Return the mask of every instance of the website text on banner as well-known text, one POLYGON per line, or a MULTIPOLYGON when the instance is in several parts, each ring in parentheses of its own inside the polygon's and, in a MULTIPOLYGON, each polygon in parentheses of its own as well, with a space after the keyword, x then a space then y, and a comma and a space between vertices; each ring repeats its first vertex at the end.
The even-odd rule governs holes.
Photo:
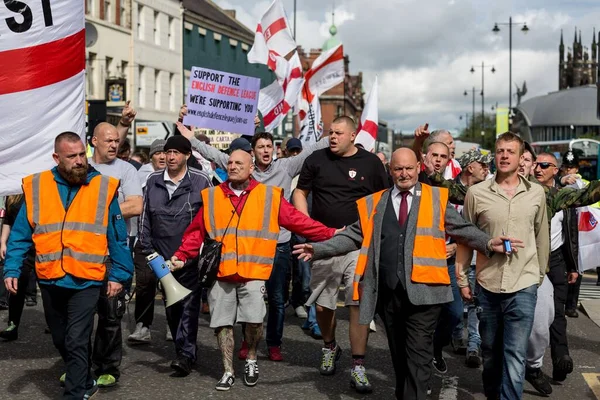
POLYGON ((0 9, 2 24, 0 28, 0 133, 0 196, 21 193, 21 179, 26 176, 52 167, 56 164, 52 160, 54 137, 65 131, 72 131, 84 137, 85 124, 84 105, 85 98, 84 85, 85 55, 84 3, 80 0, 64 0, 60 1, 32 1, 26 2, 4 1, 0 9))
POLYGON ((184 124, 199 127, 249 135, 254 135, 254 118, 256 114, 260 87, 260 79, 251 77, 197 67, 193 67, 191 73, 190 84, 187 101, 188 113, 184 118, 184 124))

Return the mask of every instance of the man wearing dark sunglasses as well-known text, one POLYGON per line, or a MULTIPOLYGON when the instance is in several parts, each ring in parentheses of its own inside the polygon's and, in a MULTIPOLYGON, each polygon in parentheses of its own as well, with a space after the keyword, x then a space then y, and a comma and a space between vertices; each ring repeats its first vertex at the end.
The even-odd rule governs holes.
MULTIPOLYGON (((567 321, 565 315, 565 308, 568 290, 568 285, 576 282, 578 275, 578 251, 579 247, 577 214, 575 209, 557 211, 550 221, 551 235, 551 251, 547 275, 553 287, 553 297, 554 315, 552 315, 552 302, 547 297, 548 306, 545 310, 546 317, 538 322, 543 325, 549 323, 549 339, 553 364, 553 379, 557 381, 564 381, 566 377, 573 369, 573 361, 569 354, 566 329, 567 329, 567 321)), ((548 334, 544 327, 540 326, 539 340, 530 340, 529 356, 532 352, 538 354, 537 358, 531 366, 532 359, 528 356, 528 366, 526 374, 526 378, 537 390, 546 395, 552 391, 549 383, 543 382, 545 377, 539 370, 542 362, 544 350, 548 342, 548 334)), ((559 171, 557 159, 553 154, 543 153, 538 155, 534 169, 534 174, 539 183, 549 188, 550 192, 559 192, 555 185, 555 178, 559 171)))

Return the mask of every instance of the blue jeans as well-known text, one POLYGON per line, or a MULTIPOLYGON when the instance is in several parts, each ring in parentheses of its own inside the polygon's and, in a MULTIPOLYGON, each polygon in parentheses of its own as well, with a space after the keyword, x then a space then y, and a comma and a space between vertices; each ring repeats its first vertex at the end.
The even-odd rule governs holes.
POLYGON ((290 243, 286 242, 277 245, 275 258, 272 271, 269 279, 266 284, 268 299, 268 312, 266 342, 268 346, 281 346, 283 332, 285 313, 285 293, 287 284, 286 276, 290 266, 291 260, 290 243))
POLYGON ((453 301, 443 304, 437 327, 436 327, 433 341, 434 349, 434 356, 440 356, 442 352, 443 347, 449 344, 455 330, 457 326, 461 323, 463 316, 463 304, 459 289, 456 281, 455 270, 455 265, 451 264, 448 267, 448 271, 450 278, 453 296, 453 301))
POLYGON ((525 373, 525 366, 528 341, 532 328, 537 298, 537 284, 513 293, 493 293, 476 284, 476 298, 481 308, 479 317, 480 323, 481 345, 483 360, 483 372, 482 377, 485 395, 489 398, 495 398, 499 395, 502 400, 521 399, 523 392, 523 381, 525 373))
MULTIPOLYGON (((481 344, 481 337, 479 333, 479 317, 480 307, 476 301, 467 303, 467 309, 468 313, 467 324, 468 336, 467 351, 479 351, 481 344)), ((476 270, 475 265, 471 265, 468 275, 469 284, 473 293, 475 292, 476 278, 476 270)))

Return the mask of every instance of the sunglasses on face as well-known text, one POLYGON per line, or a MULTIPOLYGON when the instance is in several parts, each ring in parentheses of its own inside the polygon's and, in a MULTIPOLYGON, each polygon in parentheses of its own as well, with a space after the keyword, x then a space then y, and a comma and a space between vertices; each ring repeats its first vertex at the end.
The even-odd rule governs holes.
POLYGON ((537 164, 536 162, 536 167, 539 167, 544 170, 550 167, 556 167, 556 165, 552 163, 548 162, 538 162, 537 164))

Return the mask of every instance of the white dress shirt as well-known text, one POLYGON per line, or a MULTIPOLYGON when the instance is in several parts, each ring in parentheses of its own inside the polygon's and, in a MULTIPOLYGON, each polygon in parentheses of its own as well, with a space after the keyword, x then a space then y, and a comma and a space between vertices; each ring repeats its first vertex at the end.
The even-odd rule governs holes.
MULTIPOLYGON (((400 203, 402 199, 401 192, 395 185, 394 187, 390 195, 391 195, 392 203, 397 220, 399 216, 400 203)), ((415 192, 415 186, 408 190, 409 194, 406 199, 407 201, 407 216, 410 212, 412 202, 415 192)))

